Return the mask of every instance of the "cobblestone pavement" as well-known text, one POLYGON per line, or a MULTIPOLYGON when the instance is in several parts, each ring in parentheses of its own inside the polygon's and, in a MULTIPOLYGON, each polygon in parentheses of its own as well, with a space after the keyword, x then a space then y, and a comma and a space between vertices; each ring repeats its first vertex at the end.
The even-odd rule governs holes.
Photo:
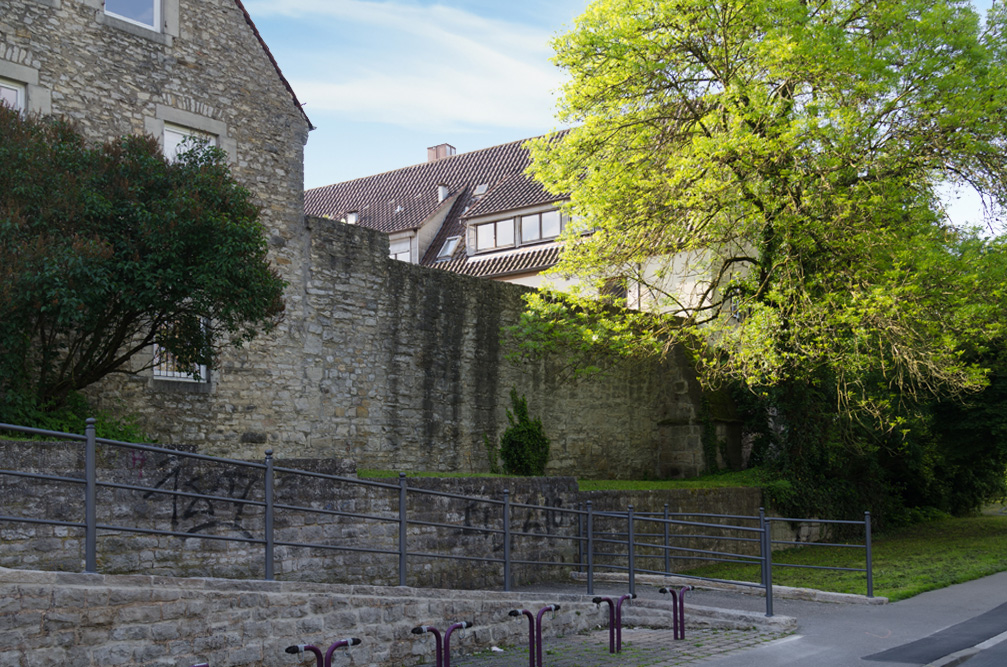
MULTIPOLYGON (((714 629, 688 630, 684 640, 673 640, 672 629, 628 629, 623 629, 621 654, 610 654, 608 629, 558 638, 547 638, 543 645, 543 667, 661 667, 696 664, 715 656, 723 656, 787 636, 789 633, 752 630, 718 630, 714 629)), ((472 656, 452 657, 449 663, 454 667, 526 667, 529 663, 527 645, 504 648, 504 652, 486 652, 472 656)))

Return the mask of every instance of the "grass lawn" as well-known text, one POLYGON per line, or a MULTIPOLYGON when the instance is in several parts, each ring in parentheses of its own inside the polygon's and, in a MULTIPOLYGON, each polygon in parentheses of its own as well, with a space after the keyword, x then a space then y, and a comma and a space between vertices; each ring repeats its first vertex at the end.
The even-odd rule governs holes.
MULTIPOLYGON (((1007 570, 1007 514, 997 513, 974 517, 945 519, 918 525, 874 537, 872 553, 874 564, 874 594, 894 601, 911 597, 917 594, 1007 570)), ((809 546, 774 553, 773 584, 802 587, 844 593, 866 594, 866 574, 784 567, 775 564, 784 563, 865 568, 865 553, 863 549, 809 546)), ((688 574, 731 580, 758 581, 759 575, 758 567, 721 564, 690 570, 688 574)))

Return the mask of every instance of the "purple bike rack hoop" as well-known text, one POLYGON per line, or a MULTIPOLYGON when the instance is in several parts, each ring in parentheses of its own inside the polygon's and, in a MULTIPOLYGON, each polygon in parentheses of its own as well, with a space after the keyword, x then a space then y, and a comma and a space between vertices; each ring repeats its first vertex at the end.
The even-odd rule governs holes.
POLYGON ((670 588, 662 588, 658 591, 663 594, 670 594, 672 598, 673 608, 673 636, 675 640, 681 640, 685 638, 684 594, 688 591, 694 590, 694 586, 690 585, 686 585, 677 592, 670 588))

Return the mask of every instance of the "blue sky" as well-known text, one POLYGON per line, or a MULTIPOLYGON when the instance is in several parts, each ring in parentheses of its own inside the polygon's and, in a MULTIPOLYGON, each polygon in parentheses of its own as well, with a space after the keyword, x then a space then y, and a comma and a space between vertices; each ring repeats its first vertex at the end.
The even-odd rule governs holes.
POLYGON ((573 19, 587 7, 589 0, 333 0, 247 0, 245 5, 317 129, 310 133, 305 159, 305 187, 311 188, 394 169, 426 161, 426 147, 449 142, 461 153, 542 134, 558 126, 553 116, 555 93, 563 80, 561 71, 551 63, 550 39, 572 25, 573 19))
MULTIPOLYGON (((542 134, 558 127, 554 117, 555 96, 564 76, 551 62, 550 39, 572 27, 573 20, 590 4, 590 0, 248 0, 244 3, 316 128, 310 135, 305 154, 305 188, 317 187, 425 162, 427 146, 450 142, 461 153, 542 134)), ((948 194, 947 202, 954 221, 982 223, 981 208, 975 193, 948 194)), ((993 0, 974 0, 978 9, 984 14, 993 0)))

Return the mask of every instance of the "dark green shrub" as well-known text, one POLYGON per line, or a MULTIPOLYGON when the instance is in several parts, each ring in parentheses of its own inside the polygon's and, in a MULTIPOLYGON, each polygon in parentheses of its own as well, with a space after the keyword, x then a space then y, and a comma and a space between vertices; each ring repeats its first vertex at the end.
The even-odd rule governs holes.
POLYGON ((548 458, 550 443, 539 417, 533 420, 529 417, 526 397, 519 397, 515 389, 512 389, 510 394, 513 411, 508 410, 507 415, 510 425, 501 436, 499 456, 503 464, 503 469, 506 474, 528 476, 543 475, 548 458))

